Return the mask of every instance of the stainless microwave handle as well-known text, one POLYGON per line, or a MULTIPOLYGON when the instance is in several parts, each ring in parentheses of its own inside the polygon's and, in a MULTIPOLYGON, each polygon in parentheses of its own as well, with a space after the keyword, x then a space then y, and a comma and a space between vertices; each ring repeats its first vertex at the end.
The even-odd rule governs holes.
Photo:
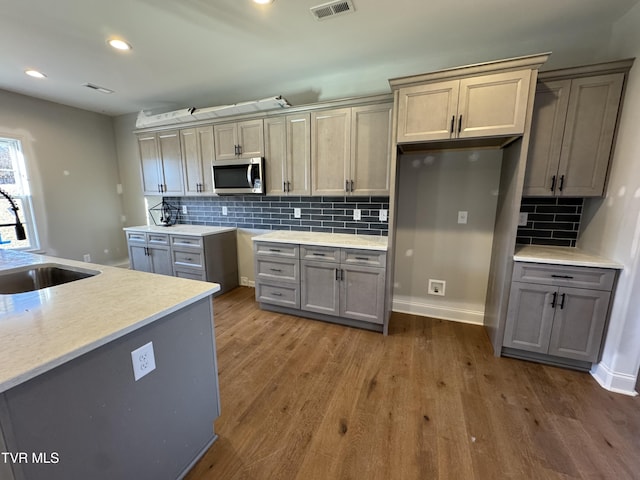
POLYGON ((253 185, 252 172, 252 166, 250 163, 247 167, 247 180, 249 184, 252 188, 253 185))

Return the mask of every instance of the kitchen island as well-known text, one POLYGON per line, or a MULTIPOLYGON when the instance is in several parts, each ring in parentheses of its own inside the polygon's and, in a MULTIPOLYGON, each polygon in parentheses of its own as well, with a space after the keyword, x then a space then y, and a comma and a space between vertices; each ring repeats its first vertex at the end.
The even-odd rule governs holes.
POLYGON ((0 451, 10 453, 0 458, 0 479, 136 478, 173 479, 182 476, 215 439, 213 422, 219 415, 219 395, 211 297, 220 287, 215 284, 0 249, 0 275, 31 267, 54 264, 72 270, 88 271, 96 274, 73 282, 18 294, 0 294, 0 451), (145 360, 149 373, 135 381, 132 352, 152 342, 155 369, 145 360))

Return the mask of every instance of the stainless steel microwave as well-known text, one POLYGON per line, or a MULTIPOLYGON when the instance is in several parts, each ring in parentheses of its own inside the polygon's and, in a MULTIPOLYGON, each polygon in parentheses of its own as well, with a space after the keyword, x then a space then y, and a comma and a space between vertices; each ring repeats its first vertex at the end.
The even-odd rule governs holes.
POLYGON ((217 160, 212 163, 214 193, 219 195, 234 194, 265 194, 264 175, 264 158, 260 157, 255 158, 224 160, 217 160))

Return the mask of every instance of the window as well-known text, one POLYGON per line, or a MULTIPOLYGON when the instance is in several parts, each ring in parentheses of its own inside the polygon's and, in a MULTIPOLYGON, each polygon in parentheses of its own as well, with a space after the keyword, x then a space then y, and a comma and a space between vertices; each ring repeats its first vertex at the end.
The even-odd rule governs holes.
MULTIPOLYGON (((15 227, 11 225, 7 226, 0 226, 1 248, 32 250, 38 248, 38 242, 34 220, 32 205, 26 169, 20 141, 16 139, 0 137, 0 188, 11 197, 18 209, 19 220, 24 227, 26 234, 26 240, 18 240, 15 227)), ((16 223, 15 215, 10 203, 0 194, 0 225, 16 223)))

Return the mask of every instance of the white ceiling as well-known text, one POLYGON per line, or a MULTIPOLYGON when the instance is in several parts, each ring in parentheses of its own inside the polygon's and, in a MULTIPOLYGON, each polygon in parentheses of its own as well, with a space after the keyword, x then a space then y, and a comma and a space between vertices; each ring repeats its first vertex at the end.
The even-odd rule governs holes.
POLYGON ((326 0, 277 0, 266 8, 244 0, 0 0, 0 88, 110 115, 116 115, 144 110, 155 113, 190 107, 202 108, 282 95, 295 105, 321 100, 389 91, 387 79, 436 69, 548 51, 554 52, 548 66, 559 67, 606 60, 606 46, 612 24, 639 0, 353 0, 356 12, 317 22, 308 10, 326 0), (130 53, 119 53, 106 45, 106 38, 115 35, 123 37, 135 47, 130 53), (25 76, 25 68, 36 68, 49 76, 44 81, 25 76), (108 96, 81 86, 88 82, 116 91, 108 96))

